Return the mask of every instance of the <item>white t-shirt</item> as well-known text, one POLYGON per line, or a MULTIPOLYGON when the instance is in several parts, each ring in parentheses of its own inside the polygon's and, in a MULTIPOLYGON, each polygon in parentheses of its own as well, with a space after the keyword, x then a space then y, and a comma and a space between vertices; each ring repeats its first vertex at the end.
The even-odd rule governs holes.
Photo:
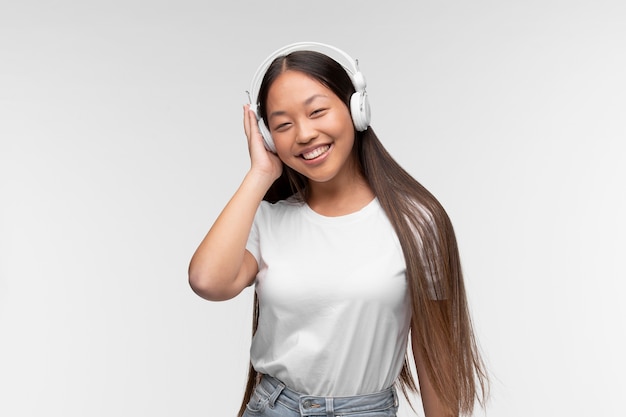
POLYGON ((313 211, 307 204, 294 200, 283 201, 273 204, 262 202, 257 212, 247 247, 259 264, 259 272, 255 281, 259 302, 259 324, 251 348, 251 362, 258 372, 271 375, 285 383, 289 387, 304 394, 326 396, 346 396, 378 392, 394 384, 402 367, 407 343, 411 311, 405 275, 405 262, 399 241, 379 201, 375 199, 360 211, 339 217, 325 217, 313 211))

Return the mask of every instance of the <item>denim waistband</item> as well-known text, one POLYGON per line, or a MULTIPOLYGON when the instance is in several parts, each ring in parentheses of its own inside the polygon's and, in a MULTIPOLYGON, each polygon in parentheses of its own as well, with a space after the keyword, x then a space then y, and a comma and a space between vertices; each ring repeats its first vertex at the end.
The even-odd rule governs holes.
POLYGON ((393 386, 383 391, 376 393, 352 396, 334 397, 313 396, 299 393, 288 388, 282 382, 271 376, 267 375, 263 375, 259 383, 260 387, 269 394, 269 402, 272 407, 277 400, 287 407, 299 411, 302 416, 324 416, 333 417, 337 415, 348 414, 389 409, 398 406, 398 400, 396 391, 393 386))

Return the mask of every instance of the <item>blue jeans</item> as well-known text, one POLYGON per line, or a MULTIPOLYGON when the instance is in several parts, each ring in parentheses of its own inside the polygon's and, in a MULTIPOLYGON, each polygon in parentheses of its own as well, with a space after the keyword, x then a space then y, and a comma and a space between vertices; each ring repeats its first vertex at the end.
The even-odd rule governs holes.
POLYGON ((397 394, 393 387, 378 393, 346 397, 320 397, 301 394, 286 387, 283 383, 268 375, 263 375, 252 396, 242 417, 306 417, 310 416, 335 417, 396 417, 398 406, 397 394))

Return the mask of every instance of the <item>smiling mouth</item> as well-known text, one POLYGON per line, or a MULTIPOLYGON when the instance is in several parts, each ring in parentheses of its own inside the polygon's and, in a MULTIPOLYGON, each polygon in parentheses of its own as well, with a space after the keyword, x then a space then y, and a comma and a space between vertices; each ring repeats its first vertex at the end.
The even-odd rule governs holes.
POLYGON ((325 145, 317 148, 309 152, 301 154, 301 157, 306 160, 312 160, 326 153, 330 149, 330 145, 325 145))

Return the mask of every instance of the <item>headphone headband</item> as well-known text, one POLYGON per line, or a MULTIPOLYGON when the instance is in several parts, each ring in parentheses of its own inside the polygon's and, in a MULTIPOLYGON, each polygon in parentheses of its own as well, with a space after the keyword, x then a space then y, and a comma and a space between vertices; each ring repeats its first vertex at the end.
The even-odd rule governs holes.
POLYGON ((358 67, 358 60, 352 58, 345 52, 333 46, 327 44, 316 42, 297 42, 285 46, 276 50, 263 61, 256 71, 252 80, 249 92, 252 105, 256 105, 258 100, 258 94, 263 77, 271 64, 278 57, 283 56, 296 51, 312 51, 322 53, 328 56, 341 64, 348 74, 357 91, 364 91, 366 86, 364 78, 360 74, 358 67))
POLYGON ((267 70, 273 61, 277 58, 296 51, 312 51, 321 53, 333 59, 341 65, 349 76, 356 91, 351 98, 350 108, 355 128, 359 131, 365 131, 369 125, 370 117, 370 109, 366 91, 366 82, 358 67, 358 60, 352 58, 345 52, 333 46, 327 44, 316 42, 297 42, 285 46, 275 51, 264 60, 255 72, 248 92, 250 101, 250 107, 256 114, 260 129, 268 149, 275 152, 275 149, 272 138, 259 113, 258 106, 258 95, 263 78, 267 70))

